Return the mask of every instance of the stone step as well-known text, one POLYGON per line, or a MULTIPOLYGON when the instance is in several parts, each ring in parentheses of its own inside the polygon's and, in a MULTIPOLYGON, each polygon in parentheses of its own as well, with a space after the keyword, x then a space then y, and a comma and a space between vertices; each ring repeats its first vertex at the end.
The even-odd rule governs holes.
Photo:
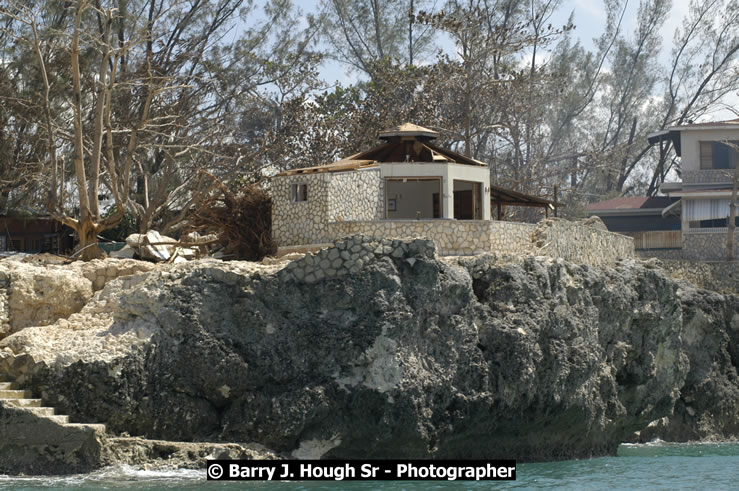
POLYGON ((67 415, 53 415, 51 416, 46 416, 46 418, 51 420, 59 424, 68 425, 69 425, 70 417, 67 415))
POLYGON ((24 409, 28 410, 28 411, 40 416, 54 416, 56 412, 55 413, 55 408, 51 407, 25 407, 24 409))
POLYGON ((32 391, 28 390, 4 390, 0 389, 0 399, 18 399, 31 398, 33 395, 32 391))
POLYGON ((106 425, 104 424, 77 423, 67 423, 63 425, 67 427, 84 428, 89 428, 99 430, 103 432, 107 431, 106 430, 106 425))
POLYGON ((18 385, 14 382, 0 382, 0 390, 8 390, 17 389, 18 385))
POLYGON ((19 407, 42 407, 42 399, 14 398, 0 398, 0 402, 4 403, 8 405, 19 407))

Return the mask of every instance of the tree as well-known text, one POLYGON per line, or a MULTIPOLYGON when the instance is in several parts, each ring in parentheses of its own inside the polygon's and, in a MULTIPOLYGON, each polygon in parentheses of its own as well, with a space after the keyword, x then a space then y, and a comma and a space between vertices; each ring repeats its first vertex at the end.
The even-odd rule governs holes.
MULTIPOLYGON (((729 201, 729 214, 727 222, 727 260, 732 262, 735 258, 735 252, 736 234, 735 236, 737 213, 736 214, 737 201, 739 198, 739 164, 735 164, 734 173, 725 172, 726 176, 730 178, 732 183, 732 192, 729 201)), ((739 154, 739 145, 733 142, 727 141, 721 142, 728 146, 737 154, 739 154)))
POLYGON ((266 5, 267 18, 227 46, 222 40, 242 5, 242 0, 219 0, 215 2, 172 0, 133 0, 102 5, 100 0, 79 0, 64 5, 53 2, 34 4, 12 2, 0 10, 6 33, 26 47, 26 51, 14 51, 13 56, 33 54, 36 82, 41 88, 43 117, 35 122, 43 128, 49 182, 48 205, 51 213, 78 233, 83 259, 98 257, 97 234, 116 225, 126 209, 135 216, 142 230, 150 228, 155 219, 169 219, 164 229, 183 219, 200 194, 209 192, 214 186, 200 171, 204 169, 219 177, 233 174, 236 166, 243 165, 242 153, 232 121, 234 109, 245 93, 255 93, 257 87, 283 80, 308 54, 306 48, 316 26, 310 21, 310 33, 301 38, 304 30, 289 30, 296 20, 291 3, 279 0, 266 5), (62 164, 70 154, 73 165, 78 212, 65 207, 66 180, 62 164), (114 214, 101 214, 101 196, 113 201, 114 214), (275 57, 290 54, 294 57, 275 63, 275 57))
MULTIPOLYGON (((739 81, 734 66, 739 56, 739 37, 735 34, 739 26, 739 14, 736 1, 712 0, 691 2, 689 14, 675 34, 670 70, 665 82, 665 92, 662 105, 663 111, 659 126, 654 129, 664 129, 671 125, 678 125, 696 119, 721 105, 726 96, 739 90, 739 81)), ((665 151, 659 157, 653 169, 647 193, 651 195, 656 194, 659 185, 677 162, 674 158, 668 163, 669 152, 665 151)))
POLYGON ((456 43, 456 57, 444 57, 437 65, 447 81, 444 112, 447 132, 456 136, 461 151, 474 158, 490 163, 494 181, 527 192, 542 195, 546 179, 543 138, 547 133, 544 119, 549 103, 558 92, 564 79, 549 68, 545 60, 539 58, 543 49, 572 29, 571 25, 556 27, 549 22, 558 5, 558 1, 469 0, 447 2, 443 15, 427 16, 424 20, 449 34, 456 43))
POLYGON ((374 71, 378 62, 387 59, 395 63, 412 65, 429 52, 433 44, 433 30, 431 26, 417 23, 415 13, 431 8, 435 5, 426 0, 323 0, 322 7, 325 17, 325 33, 331 48, 331 55, 337 60, 367 75, 374 80, 381 74, 374 71))

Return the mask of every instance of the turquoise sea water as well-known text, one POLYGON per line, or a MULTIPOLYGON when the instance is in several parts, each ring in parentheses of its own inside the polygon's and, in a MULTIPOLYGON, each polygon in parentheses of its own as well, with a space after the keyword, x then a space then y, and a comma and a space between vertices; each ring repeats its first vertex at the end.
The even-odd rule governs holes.
POLYGON ((206 482, 204 471, 178 471, 158 472, 142 471, 127 467, 109 468, 90 474, 51 478, 47 477, 19 478, 0 476, 0 489, 121 489, 134 487, 138 489, 254 489, 266 491, 299 490, 441 490, 464 489, 476 490, 491 489, 550 489, 583 490, 615 489, 630 490, 638 489, 679 490, 695 489, 718 490, 739 490, 739 443, 674 444, 658 442, 642 445, 621 445, 618 456, 581 460, 517 465, 517 481, 511 482, 396 482, 387 481, 345 482, 206 482))

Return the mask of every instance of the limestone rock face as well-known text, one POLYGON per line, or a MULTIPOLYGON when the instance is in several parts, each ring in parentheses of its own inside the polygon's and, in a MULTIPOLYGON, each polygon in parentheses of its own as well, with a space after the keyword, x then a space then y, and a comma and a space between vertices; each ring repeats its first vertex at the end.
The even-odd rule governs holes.
POLYGON ((29 326, 39 326, 51 324, 61 318, 65 318, 81 309, 91 299, 93 291, 91 282, 76 271, 70 271, 61 266, 52 266, 46 267, 23 263, 18 261, 3 261, 0 265, 0 279, 4 280, 5 287, 1 293, 5 297, 7 321, 4 329, 0 326, 0 338, 29 326))
POLYGON ((672 414, 651 423, 637 435, 636 441, 647 442, 657 438, 669 441, 721 440, 739 438, 739 379, 737 372, 739 365, 739 295, 721 295, 698 289, 682 281, 678 293, 682 308, 683 328, 682 332, 683 348, 690 358, 690 367, 672 414))
POLYGON ((491 255, 439 260, 430 241, 374 241, 356 236, 339 242, 332 248, 275 266, 210 260, 160 266, 152 271, 110 280, 81 311, 50 326, 28 328, 1 341, 0 348, 9 350, 0 367, 76 421, 105 422, 109 430, 156 439, 255 442, 281 454, 304 458, 513 458, 530 461, 610 454, 653 421, 680 413, 682 405, 689 405, 695 416, 674 434, 739 436, 739 393, 736 370, 739 353, 738 298, 690 288, 635 260, 600 269, 542 257, 502 258, 491 255), (711 405, 721 408, 721 419, 710 418, 711 405), (704 404, 695 402, 706 391, 713 392, 704 404))
POLYGON ((138 272, 151 270, 155 266, 148 262, 127 259, 123 260, 96 260, 88 262, 76 262, 65 265, 42 265, 13 260, 0 260, 0 339, 10 334, 32 326, 44 326, 49 325, 80 311, 91 299, 94 292, 101 289, 109 281, 121 276, 128 276, 138 272))

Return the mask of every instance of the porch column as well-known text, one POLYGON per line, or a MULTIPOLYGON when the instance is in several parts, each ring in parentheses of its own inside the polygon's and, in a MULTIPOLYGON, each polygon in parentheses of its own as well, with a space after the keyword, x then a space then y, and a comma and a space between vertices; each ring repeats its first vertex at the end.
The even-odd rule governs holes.
POLYGON ((453 179, 449 176, 447 171, 443 177, 442 181, 443 197, 443 205, 442 218, 454 218, 454 183, 453 179))

